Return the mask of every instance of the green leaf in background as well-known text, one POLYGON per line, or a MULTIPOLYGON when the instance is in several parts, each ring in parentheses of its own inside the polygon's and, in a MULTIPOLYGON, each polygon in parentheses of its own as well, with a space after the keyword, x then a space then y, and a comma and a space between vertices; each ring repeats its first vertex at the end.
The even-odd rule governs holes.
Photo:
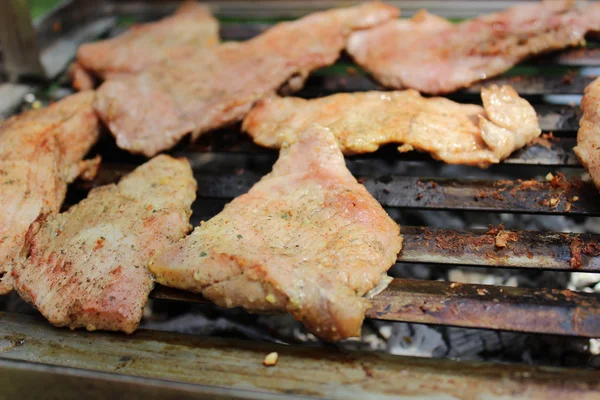
POLYGON ((61 0, 29 0, 32 18, 34 20, 38 18, 61 2, 61 0))

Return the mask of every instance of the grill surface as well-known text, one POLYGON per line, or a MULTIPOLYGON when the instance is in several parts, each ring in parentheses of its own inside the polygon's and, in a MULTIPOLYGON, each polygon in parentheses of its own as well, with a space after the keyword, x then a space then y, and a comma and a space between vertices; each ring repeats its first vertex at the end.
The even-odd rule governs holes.
MULTIPOLYGON (((112 382, 117 387, 153 396, 224 398, 267 398, 264 390, 281 394, 342 398, 360 393, 377 397, 393 394, 409 396, 445 394, 459 398, 494 398, 509 395, 530 398, 573 395, 582 398, 600 395, 600 385, 593 371, 540 369, 531 367, 469 364, 359 353, 342 354, 334 350, 315 350, 233 342, 143 331, 129 337, 101 333, 67 332, 19 315, 0 314, 0 385, 18 391, 27 379, 58 380, 71 389, 78 384, 68 376, 82 376, 102 393, 103 382, 112 382), (271 370, 260 367, 263 356, 274 350, 280 351, 280 364, 271 370), (128 378, 77 371, 70 368, 126 374, 128 378), (158 379, 196 384, 161 384, 158 379), (238 389, 219 389, 198 384, 234 387, 238 389), (17 371, 27 371, 20 380, 17 371), (154 378, 145 381, 131 376, 154 378)), ((543 131, 554 135, 512 155, 505 163, 483 172, 464 168, 454 176, 421 176, 421 171, 438 171, 440 164, 421 154, 400 155, 390 146, 375 153, 347 159, 351 169, 362 171, 356 175, 383 206, 404 212, 433 210, 585 216, 600 216, 599 190, 578 178, 583 171, 572 151, 580 114, 578 106, 549 103, 549 95, 580 94, 591 79, 580 67, 600 66, 598 43, 591 42, 586 49, 576 49, 532 60, 503 77, 485 83, 509 83, 537 109, 543 131), (527 179, 561 169, 567 175, 559 182, 527 179), (396 165, 407 174, 377 175, 380 162, 396 165), (524 180, 497 179, 509 169, 524 180)), ((586 337, 600 337, 600 297, 595 294, 542 288, 534 289, 403 279, 395 279, 385 291, 375 297, 367 316, 376 319, 586 337)), ((505 231, 510 239, 505 248, 495 246, 495 231, 402 226, 405 245, 398 262, 502 268, 600 272, 600 260, 596 251, 599 235, 555 232, 505 231)), ((196 143, 174 149, 173 154, 190 158, 199 188, 194 215, 209 219, 223 203, 247 191, 263 174, 253 168, 224 168, 215 174, 202 160, 219 157, 243 157, 247 165, 277 158, 275 152, 256 146, 235 127, 208 135, 196 143)), ((298 96, 313 97, 337 92, 382 89, 359 71, 346 69, 353 65, 345 58, 335 66, 315 73, 298 96)), ((79 183, 72 193, 71 202, 85 194, 90 187, 112 182, 133 168, 139 159, 114 150, 114 145, 102 143, 97 150, 106 158, 98 177, 90 183, 79 183)), ((96 18, 133 13, 136 17, 156 17, 172 10, 155 2, 143 3, 103 3, 96 18)), ((250 22, 224 23, 221 35, 226 39, 247 39, 266 29, 269 24, 250 22)), ((200 296, 158 286, 151 298, 191 302, 205 302, 200 296)), ((460 101, 479 102, 477 86, 451 96, 460 101)), ((68 18, 76 8, 72 3, 40 25, 41 30, 52 21, 68 18)), ((295 16, 294 2, 281 3, 278 16, 295 16)), ((218 13, 227 9, 226 4, 216 2, 218 13)), ((87 2, 86 15, 94 15, 87 2)), ((499 2, 501 8, 511 2, 499 2)))

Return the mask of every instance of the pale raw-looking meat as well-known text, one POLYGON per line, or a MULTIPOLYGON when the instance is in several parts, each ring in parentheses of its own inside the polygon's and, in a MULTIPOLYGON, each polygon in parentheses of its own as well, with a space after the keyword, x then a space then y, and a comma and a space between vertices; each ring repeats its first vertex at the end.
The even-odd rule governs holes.
POLYGON ((67 184, 80 175, 85 177, 94 176, 99 160, 81 161, 99 136, 98 121, 93 109, 94 92, 89 91, 70 96, 46 108, 27 112, 0 123, 0 294, 6 294, 12 290, 12 279, 10 273, 14 258, 22 249, 26 232, 32 222, 41 214, 53 214, 59 212, 66 193, 67 184))
POLYGON ((96 109, 116 138, 118 146, 131 152, 150 156, 170 148, 185 135, 191 132, 193 140, 207 131, 241 120, 256 101, 274 92, 284 84, 287 90, 298 90, 311 70, 334 63, 352 31, 373 26, 397 16, 399 12, 396 8, 379 3, 366 3, 359 6, 315 13, 295 21, 278 24, 264 33, 246 42, 225 44, 209 50, 183 57, 170 59, 164 62, 151 66, 135 76, 107 81, 100 87, 96 109))
POLYGON ((592 11, 600 11, 596 5, 581 9, 569 7, 571 1, 551 0, 543 2, 515 6, 498 13, 483 16, 457 24, 423 11, 409 20, 395 20, 366 31, 354 33, 348 41, 348 51, 357 63, 373 74, 376 79, 388 87, 399 88, 412 88, 422 92, 434 94, 447 93, 469 86, 475 82, 501 74, 529 56, 580 44, 588 31, 600 30, 600 18, 594 17, 592 11))
POLYGON ((582 117, 580 120, 580 128, 577 135, 577 145, 574 149, 575 154, 589 173, 596 187, 600 189, 600 77, 586 87, 581 103, 582 117))
POLYGON ((386 272, 395 262, 402 245, 399 227, 368 192, 349 172, 333 136, 327 129, 314 124, 302 133, 298 142, 283 150, 272 172, 264 177, 247 193, 235 199, 219 214, 195 229, 190 236, 169 248, 150 262, 150 269, 160 284, 200 293, 220 306, 231 307, 241 306, 252 312, 288 311, 318 337, 332 341, 359 335, 364 315, 370 303, 363 295, 387 278, 386 272))
POLYGON ((293 143, 296 139, 296 134, 315 121, 330 129, 344 154, 353 154, 374 152, 382 145, 389 143, 404 143, 398 150, 403 151, 415 149, 428 152, 435 158, 451 164, 464 164, 485 167, 499 162, 540 135, 541 131, 535 110, 509 86, 499 87, 495 85, 482 89, 483 106, 456 103, 444 98, 425 98, 413 90, 386 92, 341 93, 322 98, 308 100, 290 97, 285 98, 273 97, 265 99, 257 104, 245 118, 242 128, 260 145, 272 148, 279 148, 286 142, 293 143))
POLYGON ((219 24, 208 8, 196 2, 187 1, 174 14, 156 22, 135 25, 123 34, 115 38, 87 44, 80 46, 77 53, 77 61, 72 70, 74 88, 86 88, 93 84, 93 75, 105 79, 115 76, 138 72, 150 65, 166 59, 183 56, 196 51, 219 44, 219 24))
POLYGON ((151 256, 179 240, 190 230, 189 219, 196 186, 189 163, 185 159, 179 160, 166 156, 159 156, 142 165, 118 183, 93 189, 88 197, 62 214, 38 219, 29 230, 21 261, 13 268, 15 288, 22 297, 33 305, 54 325, 81 328, 133 332, 139 324, 146 301, 153 286, 153 279, 146 265, 151 256))

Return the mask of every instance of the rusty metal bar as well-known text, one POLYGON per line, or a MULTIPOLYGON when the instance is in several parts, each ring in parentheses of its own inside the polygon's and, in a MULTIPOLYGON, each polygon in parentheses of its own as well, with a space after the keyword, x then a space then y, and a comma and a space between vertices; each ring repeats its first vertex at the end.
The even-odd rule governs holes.
MULTIPOLYGON (((400 176, 385 176, 387 177, 359 179, 376 199, 384 206, 406 208, 504 212, 546 214, 600 215, 600 205, 598 192, 592 183, 577 181, 566 181, 556 186, 555 182, 541 181, 502 180, 498 181, 489 180, 436 178, 431 179, 400 176)), ((211 176, 198 173, 196 179, 204 197, 230 199, 247 192, 261 177, 254 173, 244 172, 238 175, 211 176)))
POLYGON ((541 181, 502 180, 498 181, 470 179, 454 179, 438 178, 427 180, 422 178, 390 177, 391 178, 365 179, 364 185, 382 205, 393 207, 454 210, 478 211, 514 212, 550 214, 600 215, 600 205, 598 201, 598 190, 590 183, 576 182, 572 184, 568 183, 563 187, 554 187, 553 182, 541 181))
POLYGON ((422 227, 401 226, 404 239, 402 251, 398 258, 398 262, 410 262, 461 265, 480 266, 515 267, 548 270, 566 270, 582 272, 600 272, 600 236, 591 234, 499 230, 495 228, 488 230, 459 230, 422 227))
MULTIPOLYGON (((600 204, 598 191, 592 183, 573 178, 569 180, 564 177, 550 181, 522 180, 483 180, 479 179, 427 178, 390 175, 377 178, 369 177, 358 179, 383 206, 413 209, 501 212, 558 215, 566 214, 575 215, 600 216, 600 204)), ((195 169, 195 175, 200 191, 199 196, 210 199, 231 199, 245 193, 262 177, 258 173, 242 171, 234 175, 218 175, 202 173, 201 169, 195 169)), ((132 165, 115 165, 105 164, 93 181, 79 183, 78 188, 88 190, 93 187, 114 182, 132 169, 132 165)))
MULTIPOLYGON (((146 382, 132 377, 139 377, 153 380, 153 387, 187 384, 186 390, 208 390, 204 385, 246 390, 246 398, 271 398, 276 395, 291 395, 338 399, 357 398, 438 398, 441 393, 450 398, 463 399, 485 398, 489 400, 512 397, 527 399, 539 399, 571 397, 584 400, 600 397, 600 385, 595 371, 487 363, 472 363, 398 356, 369 352, 339 351, 334 348, 322 348, 291 346, 213 338, 204 338, 173 333, 141 330, 129 336, 99 332, 93 333, 52 328, 48 323, 25 316, 0 314, 0 340, 3 372, 0 376, 4 393, 18 393, 15 388, 39 385, 38 379, 41 365, 34 369, 22 363, 18 367, 3 360, 33 361, 65 368, 78 368, 75 375, 82 379, 81 383, 98 379, 112 379, 115 375, 97 374, 93 372, 114 373, 145 386, 146 382), (269 368, 261 366, 265 355, 274 351, 280 355, 278 365, 269 368), (90 351, 90 342, 94 343, 94 351, 90 351)), ((72 371, 58 370, 63 378, 72 371)), ((91 389, 101 390, 96 383, 91 389)))
MULTIPOLYGON (((375 319, 502 330, 523 332, 596 337, 600 337, 600 297, 593 293, 582 293, 565 290, 518 288, 423 280, 395 279, 386 289, 372 299, 372 308, 367 311, 367 317, 375 319)), ((202 296, 157 285, 150 298, 190 302, 208 303, 202 296)))
POLYGON ((594 293, 583 293, 566 290, 518 288, 445 282, 440 281, 395 279, 388 288, 372 299, 373 306, 367 313, 367 317, 389 320, 433 324, 453 325, 465 327, 495 329, 526 332, 595 337, 600 336, 600 297, 594 293))

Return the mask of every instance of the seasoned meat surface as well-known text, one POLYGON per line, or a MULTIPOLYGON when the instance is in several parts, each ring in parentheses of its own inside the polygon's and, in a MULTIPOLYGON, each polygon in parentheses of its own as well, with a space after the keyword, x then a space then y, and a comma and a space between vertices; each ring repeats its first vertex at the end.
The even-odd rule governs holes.
POLYGON ((315 121, 330 129, 344 154, 366 153, 376 151, 381 145, 389 143, 404 143, 398 150, 403 151, 414 149, 428 152, 434 157, 448 163, 474 165, 482 167, 499 162, 540 135, 541 131, 535 110, 509 86, 493 86, 481 90, 484 107, 476 105, 456 103, 444 98, 425 98, 413 90, 386 92, 341 93, 322 98, 312 99, 270 97, 258 103, 245 118, 242 128, 251 135, 256 143, 271 148, 280 148, 284 143, 296 141, 296 134, 315 121))
POLYGON ((358 335, 369 301, 362 296, 380 283, 389 267, 394 264, 402 243, 399 227, 349 171, 330 131, 315 124, 304 131, 296 143, 283 149, 273 171, 264 177, 247 193, 235 199, 219 214, 195 229, 189 237, 170 247, 150 263, 150 269, 161 284, 200 293, 220 306, 231 307, 241 306, 252 312, 288 311, 315 335, 326 340, 336 340, 358 335))
POLYGON ((100 87, 96 108, 114 135, 119 146, 131 152, 151 156, 171 147, 190 131, 194 139, 207 131, 241 120, 255 102, 265 96, 273 93, 285 83, 286 90, 298 90, 311 70, 334 63, 352 31, 374 26, 398 15, 398 9, 379 3, 366 3, 355 7, 338 9, 313 14, 295 21, 278 24, 264 33, 246 42, 225 44, 210 50, 180 58, 173 58, 150 67, 138 74, 122 79, 109 80, 100 87))
POLYGON ((60 215, 41 218, 33 224, 28 232, 23 257, 13 270, 16 289, 23 298, 32 304, 54 325, 67 327, 133 332, 139 324, 143 309, 153 285, 153 279, 145 265, 152 255, 180 239, 189 231, 190 206, 195 197, 196 184, 188 161, 159 156, 142 165, 118 183, 93 189, 87 198, 60 215))
POLYGON ((591 83, 585 90, 584 95, 581 102, 582 116, 580 120, 580 128, 577 135, 577 145, 573 150, 590 175, 596 186, 600 189, 600 77, 591 83))
POLYGON ((570 8, 571 1, 550 0, 543 2, 518 5, 497 13, 486 15, 457 24, 423 11, 408 20, 391 21, 369 30, 354 33, 349 39, 348 50, 357 63, 373 74, 375 78, 388 87, 397 88, 411 88, 430 94, 448 93, 469 86, 475 82, 501 74, 529 56, 580 44, 589 30, 596 31, 600 29, 600 18, 592 16, 599 11, 597 4, 584 9, 570 8))
POLYGON ((75 87, 87 87, 89 81, 80 68, 96 76, 103 78, 137 72, 148 66, 163 60, 196 52, 200 49, 213 46, 219 43, 219 24, 208 8, 193 1, 186 1, 173 15, 156 22, 135 25, 123 34, 115 38, 81 45, 77 53, 77 66, 73 72, 75 87))
POLYGON ((67 184, 82 174, 93 175, 99 160, 81 161, 98 137, 98 121, 93 109, 94 92, 88 91, 71 96, 46 108, 27 112, 4 121, 0 122, 0 224, 0 294, 6 294, 12 290, 12 281, 10 273, 14 258, 22 249, 26 232, 30 224, 41 214, 53 214, 59 211, 65 196, 67 184))

